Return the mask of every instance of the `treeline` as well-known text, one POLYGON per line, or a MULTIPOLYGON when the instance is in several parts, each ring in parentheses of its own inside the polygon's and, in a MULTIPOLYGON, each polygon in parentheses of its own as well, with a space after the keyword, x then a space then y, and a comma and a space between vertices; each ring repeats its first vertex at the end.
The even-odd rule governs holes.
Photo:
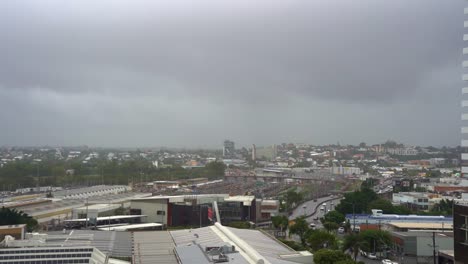
POLYGON ((225 165, 220 162, 212 162, 201 168, 185 169, 176 165, 166 168, 155 168, 149 160, 140 159, 125 161, 110 161, 102 159, 85 164, 79 161, 48 161, 39 163, 35 163, 24 161, 17 161, 6 164, 0 168, 0 186, 1 190, 13 190, 17 188, 33 187, 38 185, 43 186, 68 186, 104 184, 127 184, 134 181, 134 183, 157 180, 171 180, 186 179, 198 177, 205 177, 211 179, 219 178, 224 176, 225 165))

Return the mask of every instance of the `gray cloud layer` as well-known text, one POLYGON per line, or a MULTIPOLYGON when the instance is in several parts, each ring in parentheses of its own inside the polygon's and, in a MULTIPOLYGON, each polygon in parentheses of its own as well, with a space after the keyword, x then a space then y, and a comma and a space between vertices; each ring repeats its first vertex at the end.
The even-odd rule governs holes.
POLYGON ((339 0, 295 1, 291 0, 227 1, 204 0, 196 1, 4 1, 0 3, 0 122, 2 126, 0 144, 15 145, 68 145, 85 144, 101 146, 218 146, 224 138, 230 138, 242 144, 270 144, 282 141, 296 141, 314 143, 358 143, 362 141, 373 143, 391 138, 411 144, 438 145, 457 145, 459 141, 460 81, 464 1, 414 0, 367 0, 355 1, 339 0))

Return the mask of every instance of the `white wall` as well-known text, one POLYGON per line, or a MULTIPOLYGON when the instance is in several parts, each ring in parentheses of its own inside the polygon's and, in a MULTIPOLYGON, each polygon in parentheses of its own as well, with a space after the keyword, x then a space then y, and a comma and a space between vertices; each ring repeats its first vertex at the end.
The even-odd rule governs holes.
POLYGON ((167 212, 168 208, 166 200, 160 199, 162 200, 149 200, 131 201, 131 208, 134 209, 140 209, 142 214, 148 216, 144 218, 143 217, 143 221, 147 223, 161 223, 165 225, 167 225, 167 212), (164 211, 166 215, 157 215, 157 211, 164 211))

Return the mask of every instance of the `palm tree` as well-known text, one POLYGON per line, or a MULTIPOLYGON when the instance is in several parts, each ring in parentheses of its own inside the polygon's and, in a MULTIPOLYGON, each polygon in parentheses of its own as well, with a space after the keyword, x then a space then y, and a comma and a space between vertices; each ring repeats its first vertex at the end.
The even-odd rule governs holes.
POLYGON ((343 250, 348 250, 348 249, 352 250, 354 259, 356 261, 359 250, 367 245, 367 242, 363 240, 361 236, 358 234, 352 233, 347 235, 346 234, 343 244, 343 250))

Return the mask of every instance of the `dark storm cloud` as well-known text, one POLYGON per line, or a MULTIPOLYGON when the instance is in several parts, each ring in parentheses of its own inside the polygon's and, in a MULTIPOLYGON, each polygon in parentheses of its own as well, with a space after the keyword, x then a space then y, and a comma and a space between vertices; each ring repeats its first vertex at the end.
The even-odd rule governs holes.
POLYGON ((265 1, 124 1, 5 1, 0 4, 0 83, 2 120, 11 127, 0 143, 22 143, 14 131, 27 130, 34 122, 36 127, 51 128, 68 133, 35 135, 37 140, 25 134, 26 144, 47 144, 147 145, 215 145, 225 137, 230 137, 245 144, 253 142, 270 143, 293 140, 317 143, 371 141, 393 138, 421 144, 457 144, 459 95, 463 13, 463 1, 413 0, 373 0, 265 1), (180 130, 189 130, 201 140, 186 139, 180 130), (434 131, 429 138, 420 138, 421 128, 434 131), (441 118, 433 122, 423 121, 420 115, 441 118), (92 126, 94 133, 84 132, 80 128, 92 126), (370 127, 378 127, 380 134, 368 132, 370 127), (112 137, 105 137, 110 131, 121 131, 112 137), (447 127, 450 134, 440 137, 447 127), (65 124, 60 130, 57 119, 65 124), (279 120, 282 128, 275 126, 279 120), (354 125, 353 131, 345 130, 354 125))

